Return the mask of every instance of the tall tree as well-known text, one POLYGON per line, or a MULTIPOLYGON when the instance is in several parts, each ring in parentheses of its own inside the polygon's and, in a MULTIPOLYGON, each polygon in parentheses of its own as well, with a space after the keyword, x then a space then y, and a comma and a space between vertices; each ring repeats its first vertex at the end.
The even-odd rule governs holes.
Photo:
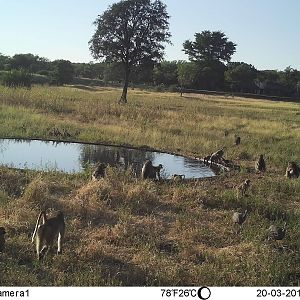
POLYGON ((110 6, 103 14, 98 17, 94 23, 97 27, 96 31, 89 43, 92 55, 97 59, 102 59, 108 62, 118 62, 122 64, 124 71, 124 85, 122 95, 119 101, 121 103, 126 103, 130 72, 134 66, 140 64, 146 60, 159 61, 163 58, 164 43, 169 43, 170 34, 168 21, 169 17, 166 10, 166 6, 159 0, 123 0, 110 6))
POLYGON ((231 88, 235 90, 236 89, 237 89, 241 92, 253 92, 254 86, 255 88, 254 81, 257 76, 258 72, 255 68, 255 67, 250 64, 249 64, 242 62, 232 62, 227 65, 227 69, 225 72, 225 78, 228 83, 230 83, 231 88))
POLYGON ((54 84, 61 85, 72 82, 74 74, 74 68, 71 62, 67 60, 55 60, 57 61, 53 61, 54 70, 52 73, 52 83, 54 84))
POLYGON ((177 61, 165 61, 155 67, 153 73, 153 80, 155 84, 163 84, 168 85, 177 84, 178 82, 178 78, 177 61))
POLYGON ((183 50, 189 57, 190 61, 196 62, 198 67, 198 87, 208 89, 223 89, 224 85, 224 81, 225 63, 229 62, 235 51, 236 44, 228 40, 224 33, 220 31, 214 31, 212 32, 207 30, 200 33, 195 33, 195 41, 185 41, 183 45, 183 50))
POLYGON ((230 61, 231 57, 235 52, 236 46, 233 42, 229 41, 223 32, 219 31, 203 31, 200 33, 195 33, 195 41, 193 42, 188 40, 184 42, 183 47, 184 52, 189 55, 189 59, 192 61, 196 60, 197 61, 219 61, 224 63, 230 61))

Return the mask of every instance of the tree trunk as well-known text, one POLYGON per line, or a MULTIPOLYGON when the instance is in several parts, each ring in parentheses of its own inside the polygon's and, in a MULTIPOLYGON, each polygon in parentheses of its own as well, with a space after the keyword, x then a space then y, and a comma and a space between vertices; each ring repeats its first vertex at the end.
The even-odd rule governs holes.
POLYGON ((124 104, 127 103, 127 93, 129 82, 130 69, 128 65, 126 65, 124 66, 125 70, 125 77, 123 91, 118 103, 120 104, 124 104))

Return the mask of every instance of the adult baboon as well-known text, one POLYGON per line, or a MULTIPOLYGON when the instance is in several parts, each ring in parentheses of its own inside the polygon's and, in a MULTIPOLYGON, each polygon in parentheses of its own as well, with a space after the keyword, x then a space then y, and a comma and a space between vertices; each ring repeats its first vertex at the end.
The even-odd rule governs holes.
POLYGON ((210 158, 211 163, 212 162, 214 162, 218 163, 223 161, 224 149, 225 148, 222 148, 213 153, 212 154, 210 158))
POLYGON ((57 254, 62 253, 62 246, 65 230, 65 225, 64 216, 63 212, 59 211, 56 216, 48 219, 44 210, 39 215, 32 238, 32 244, 36 237, 36 249, 38 260, 42 258, 49 248, 51 249, 54 241, 57 237, 58 241, 57 240, 58 245, 57 254), (42 224, 40 224, 41 218, 42 220, 42 224))
POLYGON ((93 173, 92 174, 92 180, 94 180, 94 181, 99 179, 105 177, 105 173, 106 165, 103 163, 98 163, 97 162, 96 167, 93 173))
POLYGON ((5 236, 6 232, 4 227, 0 227, 0 252, 3 252, 5 247, 5 236))
POLYGON ((234 212, 233 217, 232 215, 232 219, 233 221, 235 226, 239 225, 239 228, 237 229, 237 233, 239 233, 241 229, 242 224, 245 222, 247 216, 248 210, 245 210, 244 213, 240 212, 234 212))
POLYGON ((258 160, 257 162, 256 160, 255 166, 255 170, 258 172, 265 172, 266 170, 266 164, 262 154, 261 154, 258 160))
POLYGON ((242 225, 246 219, 246 218, 248 211, 249 210, 245 210, 244 213, 238 212, 234 212, 233 216, 232 217, 233 222, 239 225, 242 225))
POLYGON ((295 162, 288 162, 288 164, 285 175, 288 178, 294 177, 298 178, 299 176, 299 168, 295 162))
POLYGON ((239 196, 243 196, 247 193, 246 192, 250 186, 250 180, 248 179, 246 179, 243 183, 236 187, 237 194, 237 198, 239 198, 239 196))
POLYGON ((236 136, 235 139, 235 145, 240 145, 241 141, 241 140, 240 136, 236 136))
POLYGON ((286 227, 287 223, 285 222, 283 226, 284 227, 280 227, 275 225, 271 225, 268 230, 268 240, 273 240, 278 241, 282 240, 285 236, 286 232, 286 227))
POLYGON ((142 170, 142 174, 141 172, 142 179, 148 179, 146 178, 152 179, 156 179, 160 180, 161 179, 160 175, 160 171, 163 167, 162 164, 160 164, 157 166, 153 166, 151 161, 149 160, 147 160, 144 164, 142 170))
POLYGON ((184 180, 185 179, 185 175, 183 174, 173 174, 172 176, 172 180, 177 182, 180 181, 184 180))

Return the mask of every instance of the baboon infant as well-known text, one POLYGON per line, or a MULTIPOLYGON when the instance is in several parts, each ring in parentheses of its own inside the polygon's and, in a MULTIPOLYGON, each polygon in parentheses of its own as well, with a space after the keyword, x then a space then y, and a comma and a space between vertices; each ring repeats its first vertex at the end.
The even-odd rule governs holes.
POLYGON ((38 259, 39 260, 42 258, 49 248, 51 249, 54 241, 57 237, 58 241, 57 240, 58 245, 57 254, 62 253, 62 246, 65 230, 65 224, 63 212, 59 211, 56 216, 48 219, 44 210, 39 215, 32 238, 32 244, 36 237, 36 251, 38 259), (42 224, 40 224, 41 218, 42 220, 42 224))
POLYGON ((148 179, 146 178, 152 179, 156 179, 160 180, 161 179, 160 175, 160 171, 163 167, 162 164, 160 164, 157 166, 153 166, 151 161, 149 160, 147 160, 144 164, 142 170, 142 174, 141 172, 142 179, 148 179))
POLYGON ((299 176, 299 168, 295 162, 288 162, 288 164, 285 175, 288 178, 294 177, 298 178, 299 176))
POLYGON ((5 247, 5 236, 6 232, 4 227, 0 227, 0 252, 3 252, 5 247))
POLYGON ((236 187, 237 194, 237 198, 239 198, 239 196, 243 196, 245 195, 247 190, 249 189, 250 185, 250 180, 248 179, 246 179, 243 183, 236 187))
POLYGON ((92 174, 92 180, 96 181, 97 180, 101 178, 105 177, 105 173, 106 165, 103 163, 99 163, 95 165, 97 166, 96 167, 93 173, 92 174))

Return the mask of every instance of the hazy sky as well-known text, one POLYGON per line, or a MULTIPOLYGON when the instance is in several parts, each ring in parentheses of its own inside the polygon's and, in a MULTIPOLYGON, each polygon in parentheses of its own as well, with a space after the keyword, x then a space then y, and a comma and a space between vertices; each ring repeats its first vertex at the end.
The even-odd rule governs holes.
MULTIPOLYGON (((243 61, 251 64, 260 69, 275 69, 282 70, 288 66, 300 70, 300 0, 294 0, 205 0, 163 0, 170 15, 170 30, 172 34, 172 45, 166 47, 166 60, 187 60, 188 58, 182 50, 182 44, 187 39, 193 39, 195 32, 220 30, 224 32, 230 40, 237 44, 236 54, 232 57, 232 61, 243 61)), ((87 43, 91 39, 96 27, 92 24, 96 17, 118 0, 0 0, 0 53, 12 56, 17 53, 31 53, 51 59, 67 59, 73 62, 88 62, 92 60, 87 43)))

